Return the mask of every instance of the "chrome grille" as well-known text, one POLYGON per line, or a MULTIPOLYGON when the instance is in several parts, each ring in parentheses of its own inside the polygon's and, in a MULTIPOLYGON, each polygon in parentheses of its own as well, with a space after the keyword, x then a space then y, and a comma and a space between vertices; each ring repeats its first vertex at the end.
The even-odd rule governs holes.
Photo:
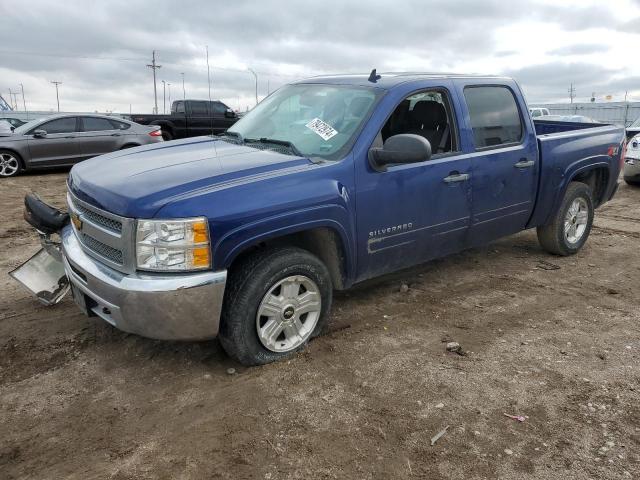
POLYGON ((82 243, 100 255, 110 260, 115 263, 122 265, 123 261, 123 255, 122 251, 115 248, 109 246, 101 242, 86 234, 82 234, 82 243))
POLYGON ((123 217, 98 208, 77 198, 69 190, 67 200, 70 212, 74 213, 79 221, 72 222, 74 231, 84 251, 101 262, 123 273, 132 273, 136 270, 134 245, 135 229, 135 219, 123 217))
POLYGON ((84 216, 91 221, 108 229, 118 233, 122 232, 122 222, 104 216, 96 212, 90 210, 80 205, 75 205, 78 213, 84 216))

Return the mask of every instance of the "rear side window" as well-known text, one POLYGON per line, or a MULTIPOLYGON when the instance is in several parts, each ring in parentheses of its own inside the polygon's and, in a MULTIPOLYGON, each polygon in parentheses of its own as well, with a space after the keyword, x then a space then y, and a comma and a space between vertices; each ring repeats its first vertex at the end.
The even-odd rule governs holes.
POLYGON ((184 104, 183 102, 176 102, 175 105, 175 113, 185 113, 185 109, 184 104))
POLYGON ((76 117, 67 117, 47 122, 37 127, 30 132, 32 134, 36 130, 45 130, 49 134, 67 133, 71 133, 76 132, 76 117))
POLYGON ((464 93, 469 112, 471 124, 473 130, 475 146, 478 149, 522 142, 523 127, 518 107, 514 96, 510 89, 502 86, 465 87, 464 93))
POLYGON ((111 119, 109 120, 113 127, 113 129, 121 130, 125 130, 129 129, 131 125, 127 123, 111 119))
POLYGON ((100 131, 113 130, 114 128, 112 124, 108 119, 92 117, 81 117, 83 121, 83 131, 87 132, 100 131))
POLYGON ((191 105, 191 111, 192 115, 199 115, 201 116, 208 115, 207 102, 192 102, 191 105))

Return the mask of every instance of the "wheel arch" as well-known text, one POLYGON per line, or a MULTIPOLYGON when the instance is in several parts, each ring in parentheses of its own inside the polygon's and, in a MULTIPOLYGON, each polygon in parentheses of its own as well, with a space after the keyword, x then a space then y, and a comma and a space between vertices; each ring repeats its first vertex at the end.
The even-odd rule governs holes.
POLYGON ((308 251, 318 257, 328 269, 334 288, 340 290, 350 286, 354 268, 351 264, 353 257, 348 247, 346 231, 337 223, 328 221, 324 223, 309 224, 287 231, 272 232, 251 238, 239 244, 228 253, 222 262, 224 267, 230 269, 244 258, 260 249, 266 249, 287 246, 295 246, 308 251))
POLYGON ((27 166, 25 161, 23 155, 15 149, 11 148, 1 147, 0 151, 5 151, 15 155, 19 163, 22 170, 26 170, 27 166))

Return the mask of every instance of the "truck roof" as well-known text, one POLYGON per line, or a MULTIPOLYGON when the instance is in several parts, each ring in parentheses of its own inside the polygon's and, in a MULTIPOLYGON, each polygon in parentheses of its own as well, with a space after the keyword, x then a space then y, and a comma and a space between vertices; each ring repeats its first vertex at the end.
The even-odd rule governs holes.
POLYGON ((407 82, 438 78, 458 78, 491 79, 501 81, 511 81, 512 79, 504 76, 488 75, 445 73, 415 72, 377 72, 380 77, 375 83, 368 80, 371 74, 347 74, 316 76, 293 82, 294 84, 305 83, 319 83, 375 87, 383 89, 390 89, 396 86, 407 82))

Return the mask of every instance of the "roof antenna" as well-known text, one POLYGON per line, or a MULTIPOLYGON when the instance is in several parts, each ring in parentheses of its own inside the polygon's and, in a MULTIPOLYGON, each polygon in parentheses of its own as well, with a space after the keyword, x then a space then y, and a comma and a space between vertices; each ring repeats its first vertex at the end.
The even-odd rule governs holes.
POLYGON ((376 73, 376 69, 374 67, 371 72, 368 79, 369 82, 376 83, 381 77, 381 75, 379 75, 376 73))

